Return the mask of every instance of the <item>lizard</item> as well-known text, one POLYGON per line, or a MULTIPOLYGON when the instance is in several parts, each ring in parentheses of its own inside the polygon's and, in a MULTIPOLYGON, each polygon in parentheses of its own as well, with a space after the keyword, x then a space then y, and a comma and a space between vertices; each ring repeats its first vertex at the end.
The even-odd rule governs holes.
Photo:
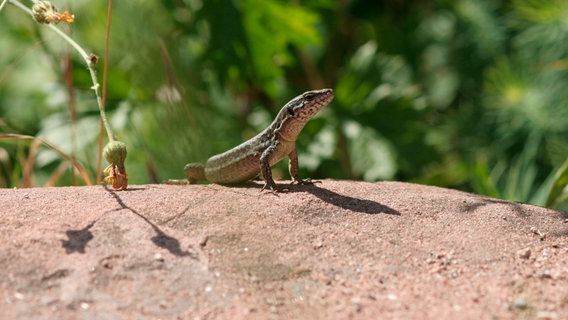
POLYGON ((295 142, 300 132, 309 120, 334 99, 334 93, 332 89, 323 89, 321 90, 308 91, 294 98, 284 105, 272 123, 265 129, 249 140, 225 152, 211 157, 204 163, 187 163, 184 168, 185 175, 190 185, 199 181, 208 181, 212 183, 225 184, 240 183, 251 180, 261 173, 266 183, 261 190, 268 188, 273 192, 278 192, 278 188, 272 177, 271 167, 288 155, 289 161, 289 172, 293 180, 292 183, 296 182, 300 184, 311 183, 310 179, 303 180, 299 176, 298 160, 295 142))

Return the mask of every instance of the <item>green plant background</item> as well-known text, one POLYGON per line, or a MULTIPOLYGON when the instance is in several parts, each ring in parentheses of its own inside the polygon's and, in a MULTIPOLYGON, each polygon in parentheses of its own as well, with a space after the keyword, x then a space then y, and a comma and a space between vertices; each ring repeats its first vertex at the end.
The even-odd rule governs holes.
MULTIPOLYGON (((186 162, 201 161, 238 144, 263 129, 286 101, 303 91, 331 86, 336 92, 336 100, 306 127, 297 141, 302 176, 373 181, 398 180, 454 188, 501 198, 568 210, 565 191, 568 175, 568 3, 564 0, 493 0, 369 1, 193 0, 159 1, 114 1, 108 65, 107 110, 117 137, 128 145, 127 167, 130 184, 142 184, 183 177, 183 167, 186 162)), ((34 22, 29 16, 8 3, 0 13, 0 133, 17 133, 41 137, 77 158, 94 178, 96 171, 100 119, 90 79, 82 60, 50 30, 34 22), (72 84, 65 84, 66 61, 71 61, 72 84)), ((87 50, 103 58, 107 8, 106 1, 57 1, 58 8, 75 13, 76 21, 70 25, 58 25, 87 50)), ((15 187, 21 185, 23 161, 30 158, 30 141, 4 138, 0 142, 0 187, 15 187)), ((64 159, 44 146, 34 156, 33 182, 37 186, 45 185, 64 159)), ((83 184, 69 169, 55 181, 56 185, 83 184)), ((284 162, 275 168, 281 177, 288 178, 284 162)), ((102 65, 99 61, 99 75, 102 80, 102 65)))

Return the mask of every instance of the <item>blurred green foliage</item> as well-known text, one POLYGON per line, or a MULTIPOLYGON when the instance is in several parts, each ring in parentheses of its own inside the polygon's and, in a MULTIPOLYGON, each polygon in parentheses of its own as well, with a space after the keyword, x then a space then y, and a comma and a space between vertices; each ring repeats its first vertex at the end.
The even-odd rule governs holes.
MULTIPOLYGON (((131 185, 181 177, 184 163, 202 161, 249 138, 268 125, 281 106, 292 97, 306 90, 328 87, 336 89, 336 100, 305 128, 298 141, 302 174, 316 178, 399 180, 456 188, 505 199, 568 209, 565 189, 568 178, 568 4, 565 0, 486 0, 374 1, 192 0, 150 1, 115 1, 110 43, 107 109, 118 138, 129 146, 127 165, 131 185)), ((87 73, 79 58, 51 32, 11 5, 0 11, 0 127, 0 133, 20 133, 42 137, 78 158, 94 176, 98 150, 99 116, 87 73), (65 85, 63 68, 71 55, 73 86, 65 85), (75 104, 76 120, 71 120, 70 103, 75 104)), ((62 26, 74 39, 100 57, 104 51, 107 3, 82 0, 55 4, 74 13, 77 20, 70 26, 62 26)), ((30 155, 29 141, 0 140, 0 186, 18 186, 21 178, 21 162, 30 155)), ((62 160, 54 151, 42 147, 35 158, 35 185, 43 185, 62 160)), ((69 172, 57 181, 60 186, 73 183, 69 172)), ((276 169, 286 172, 284 163, 276 169)))

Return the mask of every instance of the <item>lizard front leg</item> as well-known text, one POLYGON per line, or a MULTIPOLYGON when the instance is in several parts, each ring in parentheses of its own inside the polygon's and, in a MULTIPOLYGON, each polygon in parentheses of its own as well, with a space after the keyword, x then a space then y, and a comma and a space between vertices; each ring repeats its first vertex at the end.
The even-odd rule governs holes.
POLYGON ((299 169, 297 153, 295 146, 288 156, 289 158, 289 173, 293 180, 292 183, 296 182, 299 184, 311 184, 313 183, 311 179, 301 179, 299 176, 299 169))
POLYGON ((270 165, 270 159, 277 147, 279 143, 274 143, 274 144, 265 149, 260 158, 260 166, 261 172, 265 181, 265 184, 261 190, 269 188, 274 192, 278 191, 276 184, 273 180, 270 165))

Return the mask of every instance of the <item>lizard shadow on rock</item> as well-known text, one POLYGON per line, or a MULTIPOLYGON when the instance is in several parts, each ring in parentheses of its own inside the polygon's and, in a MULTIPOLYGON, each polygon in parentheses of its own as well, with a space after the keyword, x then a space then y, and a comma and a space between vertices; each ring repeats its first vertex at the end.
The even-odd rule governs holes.
POLYGON ((326 202, 344 209, 369 214, 378 214, 401 215, 400 212, 390 207, 371 200, 355 198, 337 193, 327 189, 318 187, 314 184, 308 185, 290 185, 288 188, 290 192, 308 192, 326 202))
MULTIPOLYGON (((300 192, 308 192, 326 202, 341 208, 357 212, 369 214, 377 214, 402 215, 399 211, 387 206, 371 200, 356 198, 340 194, 324 188, 316 187, 317 182, 314 183, 301 185, 295 184, 289 184, 277 183, 278 187, 286 189, 289 193, 300 192)), ((251 188, 260 189, 263 185, 258 183, 249 181, 244 183, 231 185, 242 188, 251 188)))
POLYGON ((152 227, 156 233, 156 235, 150 239, 157 246, 166 249, 172 254, 176 256, 189 256, 195 259, 198 257, 194 253, 187 251, 182 251, 179 241, 175 238, 168 235, 164 232, 157 226, 137 211, 134 209, 126 205, 117 193, 116 191, 109 189, 107 185, 102 186, 111 194, 122 208, 128 210, 136 215, 142 219, 152 227))

